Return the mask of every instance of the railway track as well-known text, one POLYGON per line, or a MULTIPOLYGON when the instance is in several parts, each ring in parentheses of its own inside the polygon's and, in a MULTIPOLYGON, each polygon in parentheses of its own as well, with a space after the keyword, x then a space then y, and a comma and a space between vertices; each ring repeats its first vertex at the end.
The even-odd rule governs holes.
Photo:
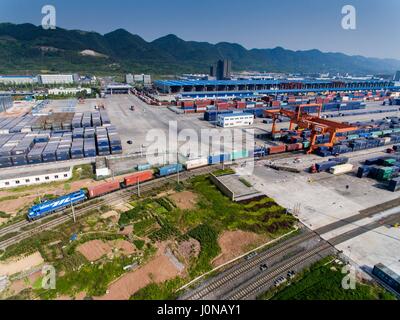
POLYGON ((280 263, 275 266, 267 273, 261 274, 254 279, 252 279, 247 283, 239 287, 234 291, 222 299, 227 300, 241 300, 251 298, 255 296, 260 292, 267 286, 276 278, 289 271, 293 269, 297 266, 303 264, 312 259, 317 255, 321 254, 332 246, 326 242, 322 242, 315 247, 304 252, 299 253, 286 261, 280 263))
POLYGON ((254 268, 258 268, 261 263, 270 258, 280 254, 289 249, 303 242, 311 239, 318 236, 315 233, 307 231, 307 232, 301 235, 281 243, 275 246, 273 250, 264 252, 259 254, 249 261, 243 265, 234 266, 227 274, 221 277, 217 277, 209 282, 206 286, 194 292, 189 295, 184 295, 182 299, 189 300, 198 300, 203 299, 215 290, 219 289, 228 284, 234 279, 242 276, 254 268))
MULTIPOLYGON (((50 230, 71 220, 72 218, 67 209, 58 214, 58 217, 50 221, 44 223, 38 220, 30 230, 21 231, 21 228, 33 225, 27 221, 22 221, 12 225, 0 229, 0 236, 19 231, 20 233, 5 240, 0 243, 0 249, 5 249, 11 245, 19 242, 45 230, 50 230)), ((80 209, 75 209, 75 215, 77 218, 92 210, 96 210, 105 204, 109 205, 118 202, 127 202, 133 195, 137 195, 137 186, 133 186, 104 196, 103 198, 92 200, 97 202, 80 209)), ((210 173, 221 167, 219 164, 215 166, 205 167, 183 172, 179 174, 180 181, 183 181, 195 176, 210 173)), ((142 184, 140 188, 140 192, 146 192, 161 186, 170 181, 179 175, 175 174, 170 176, 157 179, 142 184)))

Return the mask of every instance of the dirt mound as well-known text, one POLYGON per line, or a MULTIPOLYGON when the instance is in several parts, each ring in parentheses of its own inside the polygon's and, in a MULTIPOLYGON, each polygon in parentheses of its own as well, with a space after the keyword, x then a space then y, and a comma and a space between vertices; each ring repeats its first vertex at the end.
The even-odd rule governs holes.
POLYGON ((253 248, 262 244, 268 241, 267 237, 263 235, 259 235, 255 233, 242 231, 238 230, 239 231, 227 231, 222 234, 219 238, 218 242, 221 249, 221 254, 213 260, 213 266, 218 266, 223 264, 245 253, 253 248))
POLYGON ((183 210, 187 210, 194 209, 196 205, 198 200, 198 196, 194 193, 189 191, 183 191, 185 192, 176 193, 168 197, 172 200, 173 200, 177 207, 183 210))
POLYGON ((101 240, 92 240, 78 246, 77 251, 81 253, 88 261, 95 261, 110 253, 115 249, 119 251, 124 255, 128 255, 132 254, 135 250, 134 245, 127 241, 123 240, 110 241, 104 242, 101 240))

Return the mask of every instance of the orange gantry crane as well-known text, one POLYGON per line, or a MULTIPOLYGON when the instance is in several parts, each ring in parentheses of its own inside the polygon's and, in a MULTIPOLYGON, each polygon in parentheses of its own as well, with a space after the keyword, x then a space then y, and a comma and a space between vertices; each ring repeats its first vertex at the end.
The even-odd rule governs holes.
POLYGON ((346 124, 321 118, 322 104, 304 104, 297 106, 295 111, 282 109, 266 110, 264 116, 273 118, 272 134, 279 132, 276 128, 276 123, 280 115, 290 118, 290 123, 289 130, 294 130, 296 125, 298 130, 311 130, 310 146, 307 153, 311 153, 319 147, 324 146, 332 147, 336 141, 336 137, 337 133, 348 132, 356 130, 359 128, 346 124), (330 139, 328 143, 316 144, 317 136, 323 134, 327 134, 330 133, 330 139), (317 107, 317 115, 313 115, 302 110, 309 107, 317 107))

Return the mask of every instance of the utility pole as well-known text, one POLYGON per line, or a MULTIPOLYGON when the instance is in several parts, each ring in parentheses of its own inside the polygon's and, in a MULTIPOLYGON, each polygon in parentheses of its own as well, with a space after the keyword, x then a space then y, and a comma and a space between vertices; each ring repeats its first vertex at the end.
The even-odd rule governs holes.
POLYGON ((74 223, 76 223, 76 218, 73 204, 71 198, 70 201, 72 212, 74 223))
POLYGON ((180 182, 180 172, 179 168, 180 170, 179 166, 178 161, 179 163, 178 158, 178 150, 176 154, 177 154, 177 161, 176 168, 177 166, 177 171, 178 185, 180 182))

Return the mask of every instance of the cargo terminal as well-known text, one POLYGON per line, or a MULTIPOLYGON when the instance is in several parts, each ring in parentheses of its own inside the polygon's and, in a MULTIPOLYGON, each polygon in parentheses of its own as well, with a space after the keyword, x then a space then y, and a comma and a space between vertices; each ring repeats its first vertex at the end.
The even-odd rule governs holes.
POLYGON ((272 94, 302 94, 310 92, 334 92, 384 90, 393 90, 397 88, 394 81, 376 80, 359 80, 355 81, 347 80, 256 80, 214 80, 210 81, 200 80, 194 81, 172 80, 159 80, 154 82, 155 86, 159 92, 166 94, 176 94, 183 98, 205 98, 228 97, 240 98, 241 97, 249 97, 272 94))

